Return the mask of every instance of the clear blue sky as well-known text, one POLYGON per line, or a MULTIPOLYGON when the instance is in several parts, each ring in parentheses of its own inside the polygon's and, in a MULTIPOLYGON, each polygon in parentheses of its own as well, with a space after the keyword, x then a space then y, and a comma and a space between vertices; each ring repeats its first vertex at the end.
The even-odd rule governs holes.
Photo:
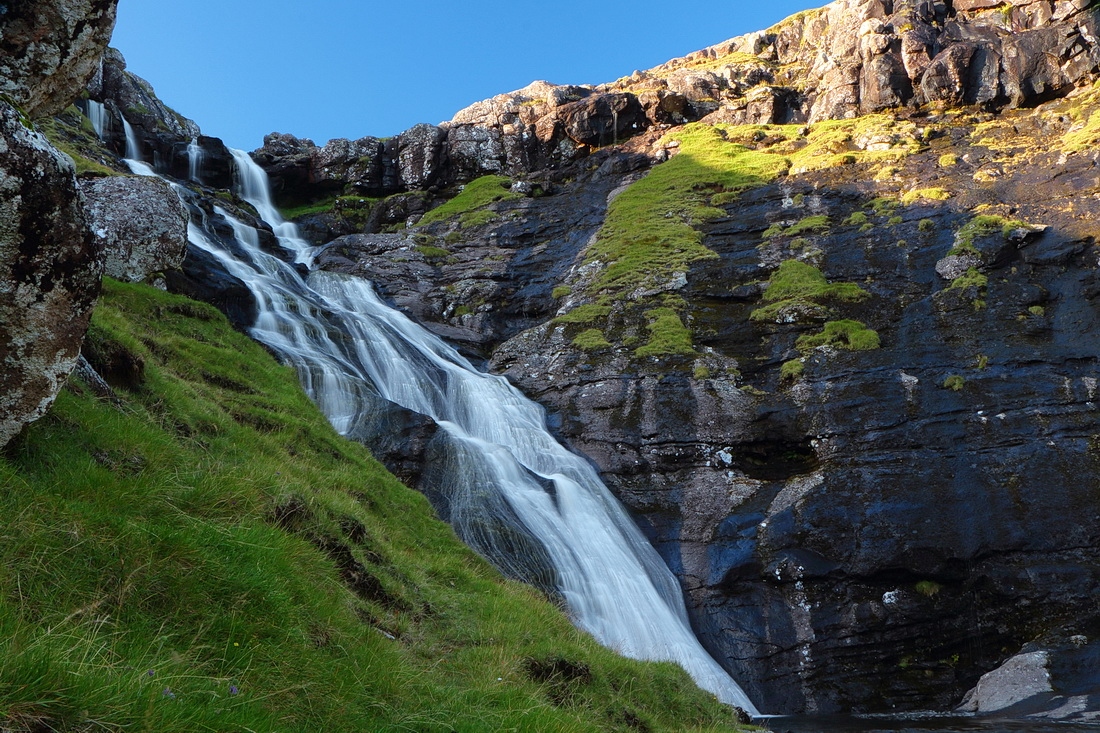
POLYGON ((120 0, 113 45, 125 55, 130 70, 151 82, 162 100, 231 146, 248 150, 261 146, 263 135, 276 130, 314 139, 319 145, 334 137, 391 136, 419 122, 439 123, 473 102, 522 87, 536 79, 575 84, 602 83, 744 33, 762 29, 800 10, 824 4, 824 0, 773 0, 761 3, 738 0, 623 1, 563 0, 533 3, 516 0, 387 1, 347 0, 120 0))

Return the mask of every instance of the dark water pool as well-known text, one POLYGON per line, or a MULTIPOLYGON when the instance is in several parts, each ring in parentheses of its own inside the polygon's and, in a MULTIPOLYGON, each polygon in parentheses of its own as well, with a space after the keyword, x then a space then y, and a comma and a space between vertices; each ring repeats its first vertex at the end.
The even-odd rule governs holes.
POLYGON ((919 714, 903 716, 800 716, 778 717, 761 720, 756 723, 775 733, 1017 733, 1100 733, 1100 721, 1093 723, 1043 721, 1029 720, 1000 720, 987 718, 962 717, 953 715, 919 714))

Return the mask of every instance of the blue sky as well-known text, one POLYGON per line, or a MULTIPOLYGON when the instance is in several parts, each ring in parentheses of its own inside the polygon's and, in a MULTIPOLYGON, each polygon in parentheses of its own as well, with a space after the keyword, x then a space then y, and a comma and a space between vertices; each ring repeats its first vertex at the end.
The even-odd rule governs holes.
POLYGON ((125 55, 130 70, 152 83, 162 100, 231 146, 248 150, 259 147, 268 131, 288 132, 323 143, 333 137, 391 136, 419 122, 439 123, 473 102, 522 87, 536 79, 575 84, 603 83, 740 34, 764 28, 800 10, 825 4, 800 0, 760 2, 685 0, 679 2, 564 0, 547 3, 495 0, 377 2, 361 0, 120 0, 113 45, 125 55))

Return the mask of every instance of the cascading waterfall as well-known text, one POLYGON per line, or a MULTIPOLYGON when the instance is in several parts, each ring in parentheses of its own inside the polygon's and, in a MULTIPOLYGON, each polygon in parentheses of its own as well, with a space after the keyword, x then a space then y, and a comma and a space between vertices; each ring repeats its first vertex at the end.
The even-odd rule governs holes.
POLYGON ((199 144, 197 138, 193 138, 187 147, 189 170, 188 176, 190 181, 195 183, 202 184, 201 172, 204 156, 204 152, 202 148, 199 144))
POLYGON ((97 136, 100 140, 104 140, 104 135, 109 118, 108 114, 104 105, 94 100, 88 99, 83 102, 86 116, 87 116, 97 136))
MULTIPOLYGON (((448 519, 462 538, 508 574, 555 587, 565 601, 574 623, 605 645, 635 659, 676 661, 703 687, 725 702, 759 715, 743 691, 705 651, 691 631, 679 584, 587 461, 560 446, 546 430, 543 411, 501 377, 478 372, 451 347, 381 301, 367 280, 314 270, 303 280, 296 268, 260 249, 257 231, 221 209, 215 210, 231 224, 245 259, 233 255, 196 223, 189 226, 190 241, 220 260, 228 272, 245 283, 258 303, 259 317, 249 332, 297 369, 304 388, 341 434, 350 434, 379 407, 380 398, 432 418, 441 427, 428 449, 433 458, 425 473, 427 483, 446 500, 448 519)), ((309 264, 314 250, 299 237, 295 226, 283 220, 271 201, 266 173, 243 151, 232 151, 237 165, 239 194, 252 204, 299 263, 309 264)), ((143 162, 129 162, 135 173, 153 173, 143 162)), ((127 124, 127 151, 138 147, 127 124)))
POLYGON ((121 116, 124 130, 126 143, 125 158, 128 161, 136 161, 144 164, 140 143, 136 136, 132 127, 125 116, 121 116))

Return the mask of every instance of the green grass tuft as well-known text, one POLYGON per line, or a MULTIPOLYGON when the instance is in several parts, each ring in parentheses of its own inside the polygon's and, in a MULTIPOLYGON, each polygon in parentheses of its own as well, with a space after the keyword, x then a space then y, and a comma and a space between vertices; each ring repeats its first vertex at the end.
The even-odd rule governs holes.
POLYGON ((877 332, 866 327, 861 321, 847 320, 831 321, 824 324, 823 330, 817 334, 800 336, 796 343, 796 347, 803 351, 808 351, 819 346, 831 346, 842 349, 856 351, 874 350, 880 348, 880 339, 877 332))
POLYGON ((826 301, 858 302, 868 297, 868 293, 854 283, 829 283, 822 272, 810 264, 797 260, 785 260, 771 275, 768 286, 764 292, 763 299, 768 305, 753 311, 750 315, 750 319, 756 321, 774 321, 781 312, 794 306, 820 304, 826 301))
POLYGON ((511 179, 503 176, 487 175, 469 182, 458 195, 425 214, 417 224, 421 226, 450 219, 454 217, 460 217, 460 226, 464 228, 483 224, 495 217, 496 213, 483 209, 491 203, 522 198, 520 194, 510 191, 511 179))
POLYGON ((671 355, 689 355, 695 353, 690 331, 683 323, 676 311, 671 308, 663 307, 647 311, 646 315, 649 320, 647 327, 650 334, 649 342, 635 350, 635 355, 639 357, 671 355))
POLYGON ((591 328, 581 332, 574 337, 572 341, 573 345, 585 351, 597 351, 609 348, 613 346, 599 329, 591 328))

